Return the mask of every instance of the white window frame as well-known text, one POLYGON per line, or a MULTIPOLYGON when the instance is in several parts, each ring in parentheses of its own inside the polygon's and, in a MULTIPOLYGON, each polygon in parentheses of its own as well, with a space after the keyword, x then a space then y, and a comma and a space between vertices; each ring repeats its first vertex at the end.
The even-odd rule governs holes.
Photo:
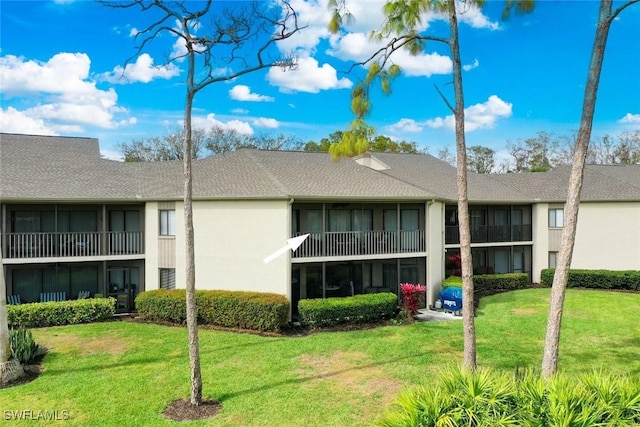
POLYGON ((160 210, 159 219, 160 227, 160 236, 175 236, 176 227, 175 218, 175 210, 160 210))
POLYGON ((554 209, 549 209, 548 214, 548 218, 549 222, 548 224, 549 228, 562 228, 564 223, 564 208, 552 208, 554 209))

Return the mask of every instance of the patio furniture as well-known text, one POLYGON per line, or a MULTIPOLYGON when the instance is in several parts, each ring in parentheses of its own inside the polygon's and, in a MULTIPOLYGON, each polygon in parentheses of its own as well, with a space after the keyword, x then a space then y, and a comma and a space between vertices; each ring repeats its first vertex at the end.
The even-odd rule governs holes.
POLYGON ((56 302, 65 301, 66 299, 66 292, 47 292, 45 293, 41 293, 40 296, 40 301, 43 302, 56 302))
POLYGON ((9 295, 7 298, 7 303, 11 305, 17 305, 21 304, 21 300, 20 295, 9 295))
POLYGON ((78 295, 78 299, 88 299, 90 296, 90 291, 86 290, 88 291, 80 291, 78 295))

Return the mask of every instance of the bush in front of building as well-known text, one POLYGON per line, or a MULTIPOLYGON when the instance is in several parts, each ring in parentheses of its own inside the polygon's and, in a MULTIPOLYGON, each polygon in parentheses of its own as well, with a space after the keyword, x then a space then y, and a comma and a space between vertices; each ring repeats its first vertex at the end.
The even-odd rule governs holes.
POLYGON ((8 322, 9 326, 15 328, 29 328, 54 326, 76 324, 103 321, 109 319, 115 313, 115 299, 111 298, 89 299, 73 300, 58 302, 54 302, 32 303, 7 306, 8 322))
POLYGON ((318 299, 301 299, 298 304, 300 322, 303 327, 317 328, 322 327, 331 327, 344 324, 352 324, 376 322, 393 317, 398 309, 398 297, 392 293, 376 293, 374 294, 362 294, 349 297, 318 299))
MULTIPOLYGON (((625 270, 621 271, 609 270, 570 269, 567 285, 568 288, 586 288, 605 289, 640 290, 640 271, 636 270, 625 270)), ((546 286, 552 286, 555 269, 543 269, 541 272, 541 283, 546 286)))
POLYGON ((478 275, 473 277, 474 285, 474 290, 478 292, 497 292, 520 289, 526 288, 530 286, 530 280, 528 274, 524 273, 506 273, 502 274, 492 274, 478 275))
MULTIPOLYGON (((286 297, 278 294, 270 293, 216 290, 197 290, 196 295, 196 302, 198 314, 198 322, 202 324, 259 331, 279 331, 288 324, 288 319, 290 304, 286 297)), ((182 289, 175 290, 153 290, 140 293, 136 298, 136 308, 140 316, 148 320, 168 322, 182 324, 186 322, 186 290, 182 289)))

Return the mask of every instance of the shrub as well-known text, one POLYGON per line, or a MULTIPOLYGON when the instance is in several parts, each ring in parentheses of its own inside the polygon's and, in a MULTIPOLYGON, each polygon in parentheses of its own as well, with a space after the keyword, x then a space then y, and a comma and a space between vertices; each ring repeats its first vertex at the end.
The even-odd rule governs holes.
POLYGON ((351 324, 375 322, 392 317, 397 310, 398 298, 394 293, 377 293, 375 294, 362 294, 349 297, 318 299, 303 299, 299 301, 298 306, 301 325, 305 327, 330 327, 342 324, 351 324))
POLYGON ((13 358, 17 359, 22 364, 28 364, 37 361, 45 355, 49 350, 36 343, 30 330, 23 328, 14 330, 10 330, 9 333, 11 350, 13 358))
MULTIPOLYGON (((572 288, 586 288, 609 289, 636 290, 640 290, 640 271, 634 270, 619 271, 607 270, 592 270, 570 269, 568 278, 567 287, 572 288)), ((541 283, 546 286, 552 286, 555 269, 543 269, 541 272, 541 283)))
MULTIPOLYGON (((286 297, 280 294, 252 292, 213 290, 207 291, 199 289, 196 293, 196 303, 199 323, 204 324, 261 331, 279 331, 287 324, 290 304, 286 297)), ((136 307, 140 315, 147 319, 155 321, 164 321, 181 324, 186 321, 186 289, 176 290, 153 290, 140 293, 136 299, 136 307)))
POLYGON ((407 310, 409 315, 415 315, 419 308, 421 296, 423 296, 426 291, 426 287, 423 285, 418 284, 418 285, 408 283, 404 283, 399 285, 402 293, 403 307, 407 310))
POLYGON ((8 315, 8 323, 10 327, 28 328, 41 327, 75 324, 103 321, 111 317, 115 311, 115 299, 111 298, 104 298, 100 299, 86 299, 57 302, 32 303, 16 305, 10 305, 7 307, 8 315))
POLYGON ((528 287, 530 284, 529 276, 525 273, 508 273, 506 274, 496 274, 478 275, 473 277, 474 283, 474 290, 484 292, 488 291, 493 292, 511 290, 522 289, 528 287))
POLYGON ((444 280, 441 285, 443 289, 450 287, 462 287, 462 277, 458 276, 450 276, 444 280))
POLYGON ((405 391, 376 424, 380 426, 449 426, 466 425, 489 426, 506 425, 523 426, 580 425, 585 426, 608 425, 638 425, 640 421, 640 380, 636 377, 621 377, 601 372, 593 372, 576 376, 557 375, 550 381, 544 381, 538 373, 529 371, 513 376, 481 368, 473 372, 464 371, 459 368, 446 368, 441 371, 437 380, 427 386, 418 387, 405 391))

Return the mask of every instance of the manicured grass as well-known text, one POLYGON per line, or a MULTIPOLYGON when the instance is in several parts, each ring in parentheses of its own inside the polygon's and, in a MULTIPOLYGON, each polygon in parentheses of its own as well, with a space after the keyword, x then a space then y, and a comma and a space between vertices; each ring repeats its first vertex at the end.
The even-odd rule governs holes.
MULTIPOLYGON (((271 337, 206 330, 200 332, 204 395, 223 402, 223 409, 214 419, 185 425, 238 426, 347 426, 370 425, 379 417, 404 386, 426 382, 439 366, 461 361, 462 323, 457 321, 420 323, 407 326, 389 326, 360 331, 315 333, 304 337, 271 337)), ((151 426, 177 424, 162 418, 161 411, 172 400, 189 396, 189 374, 186 329, 131 322, 109 322, 96 324, 36 329, 33 336, 52 350, 44 361, 44 373, 32 383, 0 391, 0 408, 10 410, 69 411, 69 421, 59 421, 59 425, 126 426, 151 426)), ((600 367, 616 372, 640 377, 640 324, 637 320, 640 304, 640 294, 568 290, 562 336, 560 369, 569 372, 580 372, 600 367)), ((518 366, 539 366, 543 344, 549 289, 529 289, 482 298, 477 319, 479 363, 509 372, 518 366)), ((22 421, 11 425, 33 425, 33 421, 22 421)))

